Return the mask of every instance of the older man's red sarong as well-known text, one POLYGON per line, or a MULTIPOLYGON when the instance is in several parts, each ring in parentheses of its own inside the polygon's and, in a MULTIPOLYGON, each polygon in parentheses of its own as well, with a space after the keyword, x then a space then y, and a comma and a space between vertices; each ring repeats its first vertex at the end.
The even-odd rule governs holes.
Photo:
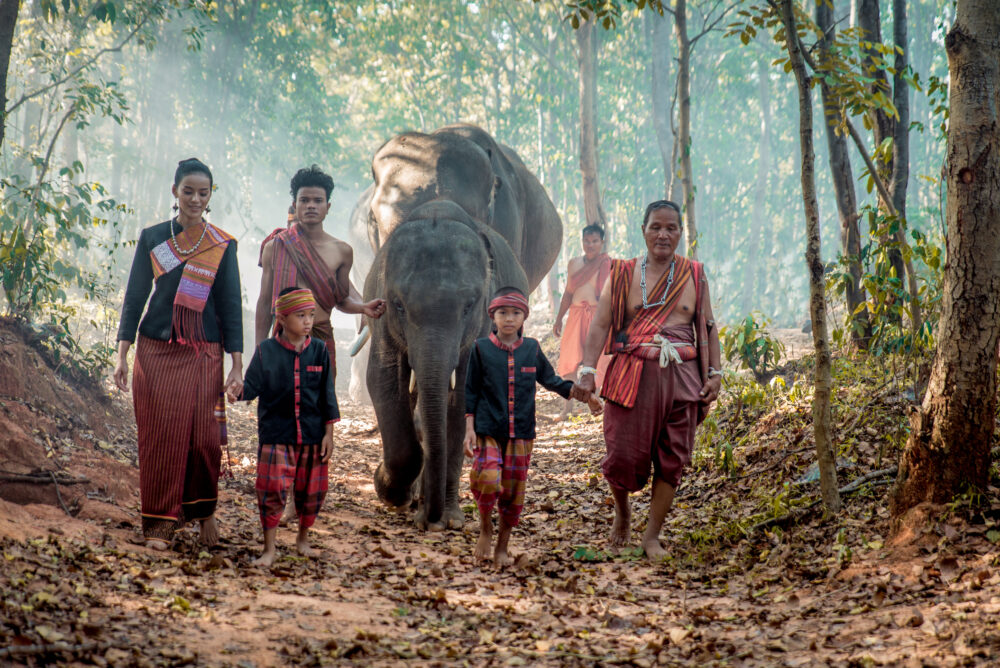
POLYGON ((657 359, 643 359, 636 402, 632 408, 625 408, 611 401, 605 403, 604 426, 606 455, 602 462, 602 472, 611 485, 631 491, 637 491, 643 488, 648 480, 651 462, 656 476, 676 488, 680 484, 682 469, 690 463, 698 419, 699 393, 702 387, 697 360, 691 360, 661 368, 657 359))
POLYGON ((221 446, 225 441, 223 382, 222 344, 204 343, 196 348, 190 345, 156 340, 140 335, 137 342, 133 386, 133 400, 137 424, 142 526, 144 537, 170 540, 182 522, 206 519, 215 512, 221 459, 221 446))

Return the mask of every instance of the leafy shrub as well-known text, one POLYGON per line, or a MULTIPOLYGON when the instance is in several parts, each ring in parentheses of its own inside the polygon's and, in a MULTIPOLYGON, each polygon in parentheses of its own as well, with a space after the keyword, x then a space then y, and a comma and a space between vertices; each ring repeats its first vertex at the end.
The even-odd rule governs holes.
POLYGON ((737 326, 720 328, 720 339, 723 354, 729 362, 739 362, 740 366, 750 370, 759 383, 766 382, 769 372, 775 369, 784 352, 784 345, 767 331, 770 321, 759 312, 751 312, 737 326))

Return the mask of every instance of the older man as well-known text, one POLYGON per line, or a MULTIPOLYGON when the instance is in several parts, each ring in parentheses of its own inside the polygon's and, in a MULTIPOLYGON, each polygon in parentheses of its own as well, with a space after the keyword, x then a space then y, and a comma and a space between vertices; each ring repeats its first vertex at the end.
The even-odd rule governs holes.
POLYGON ((610 538, 613 545, 625 545, 630 538, 631 524, 630 492, 641 490, 648 480, 651 464, 654 474, 649 516, 641 544, 649 558, 656 559, 666 555, 658 537, 684 468, 691 460, 695 430, 719 392, 721 383, 719 339, 712 312, 708 287, 702 265, 675 253, 682 235, 681 209, 673 202, 662 200, 648 204, 642 226, 647 251, 644 257, 612 261, 610 287, 601 296, 593 323, 588 333, 575 398, 595 389, 595 364, 611 331, 606 352, 614 356, 606 375, 601 394, 607 401, 604 422, 606 454, 601 466, 614 498, 615 516, 610 538))

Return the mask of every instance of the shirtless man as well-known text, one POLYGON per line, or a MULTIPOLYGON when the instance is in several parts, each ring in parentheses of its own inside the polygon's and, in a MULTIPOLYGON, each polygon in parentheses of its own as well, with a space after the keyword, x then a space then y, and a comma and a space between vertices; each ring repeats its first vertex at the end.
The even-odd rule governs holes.
MULTIPOLYGON (((291 180, 292 209, 290 209, 287 229, 277 229, 263 241, 259 263, 263 269, 260 293, 255 312, 255 341, 257 346, 270 337, 274 315, 274 300, 286 287, 310 288, 316 301, 315 318, 311 333, 326 344, 334 380, 336 376, 336 357, 334 336, 330 318, 332 309, 336 308, 346 313, 360 314, 377 319, 385 312, 385 299, 375 299, 363 304, 359 294, 350 282, 349 274, 353 261, 353 250, 350 245, 323 231, 323 223, 330 209, 330 195, 334 187, 333 179, 315 165, 299 170, 291 180)), ((294 504, 289 503, 279 523, 283 526, 295 518, 294 504)))
MULTIPOLYGON (((604 230, 598 224, 590 224, 582 229, 583 255, 569 260, 567 271, 567 283, 553 327, 555 337, 562 337, 556 374, 568 379, 576 379, 577 368, 581 363, 586 336, 597 309, 598 301, 610 271, 611 261, 604 249, 604 230), (562 318, 569 312, 564 335, 562 318)), ((603 354, 597 366, 596 388, 600 388, 611 357, 603 354)), ((565 420, 572 406, 572 399, 566 399, 559 420, 565 420)))
POLYGON ((658 537, 685 466, 690 462, 696 428, 719 393, 721 382, 719 336, 713 318, 708 287, 702 265, 676 254, 683 230, 680 209, 673 201, 661 200, 648 204, 642 226, 646 249, 644 257, 613 261, 608 289, 601 296, 594 320, 587 337, 579 381, 572 391, 574 398, 585 398, 594 388, 595 364, 610 331, 612 336, 607 352, 614 354, 600 395, 606 399, 604 425, 606 452, 601 468, 614 497, 615 515, 610 538, 612 545, 625 545, 631 536, 630 492, 641 490, 648 480, 651 464, 654 474, 649 516, 641 544, 648 558, 658 559, 667 554, 658 537))
POLYGON ((273 303, 275 295, 287 286, 312 289, 317 301, 313 333, 326 342, 331 355, 331 364, 335 361, 332 327, 330 323, 331 310, 335 307, 345 313, 359 314, 378 319, 385 310, 385 299, 376 299, 364 303, 350 282, 349 274, 353 261, 353 250, 350 245, 323 231, 323 223, 330 209, 330 196, 334 186, 332 178, 315 165, 299 170, 291 180, 294 214, 287 232, 277 231, 264 240, 260 261, 263 270, 260 293, 255 313, 255 337, 257 346, 270 336, 273 320, 273 303), (290 252, 282 253, 286 247, 290 252))

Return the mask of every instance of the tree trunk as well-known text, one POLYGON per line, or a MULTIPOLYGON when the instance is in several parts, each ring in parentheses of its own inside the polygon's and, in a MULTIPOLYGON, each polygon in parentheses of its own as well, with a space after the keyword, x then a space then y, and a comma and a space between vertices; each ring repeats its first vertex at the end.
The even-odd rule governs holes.
MULTIPOLYGON (((601 201, 598 173, 597 155, 596 114, 596 54, 594 24, 591 20, 582 23, 576 32, 580 85, 580 166, 582 174, 584 209, 587 224, 600 224, 608 234, 606 217, 601 201)), ((610 243, 610 233, 607 240, 610 243)))
POLYGON ((670 39, 668 29, 667 18, 652 11, 648 11, 643 13, 650 56, 649 64, 652 104, 651 115, 664 170, 664 197, 671 198, 670 186, 675 169, 673 159, 674 136, 671 129, 670 76, 670 39))
MULTIPOLYGON (((906 201, 909 170, 909 127, 910 123, 909 102, 909 86, 904 76, 908 63, 908 52, 906 0, 893 0, 894 32, 894 43, 902 52, 896 52, 894 64, 893 99, 898 115, 893 127, 893 143, 892 176, 888 185, 897 215, 901 221, 906 222, 906 201)), ((911 298, 911 326, 916 337, 923 325, 915 272, 911 259, 906 259, 908 287, 911 298)), ((898 233, 901 241, 905 243, 904 226, 898 233)))
POLYGON ((911 434, 901 460, 898 478, 889 503, 893 518, 898 521, 907 510, 924 501, 944 503, 970 488, 985 491, 989 480, 990 452, 995 429, 997 352, 1000 317, 995 298, 1000 292, 1000 236, 996 233, 1000 215, 1000 5, 993 0, 958 0, 955 21, 945 40, 950 76, 949 125, 947 155, 947 261, 945 266, 937 351, 921 410, 911 417, 911 434))
POLYGON ((678 45, 678 68, 677 81, 679 105, 678 120, 679 128, 678 133, 681 179, 683 194, 684 226, 687 257, 697 259, 697 233, 691 155, 690 115, 691 111, 690 92, 690 44, 686 22, 686 0, 676 0, 674 13, 675 19, 675 29, 678 45))
POLYGON ((810 312, 815 353, 813 414, 814 436, 820 473, 820 481, 823 504, 828 512, 837 512, 840 507, 831 426, 831 358, 826 319, 824 264, 821 258, 821 243, 818 205, 815 187, 812 106, 809 76, 806 72, 804 59, 799 47, 792 0, 781 0, 781 11, 786 37, 786 46, 798 86, 799 117, 799 133, 801 157, 801 187, 806 220, 806 233, 807 239, 806 260, 810 276, 810 312))
POLYGON ((0 0, 0 117, 0 149, 2 149, 5 136, 5 129, 7 121, 7 99, 6 95, 8 71, 14 36, 20 5, 20 0, 0 0))
POLYGON ((758 264, 758 252, 760 245, 760 239, 766 215, 765 210, 767 203, 769 175, 771 169, 770 162, 771 121, 769 74, 769 66, 765 57, 758 57, 757 64, 759 105, 761 112, 761 132, 759 140, 757 174, 747 251, 747 256, 745 261, 742 291, 742 313, 751 312, 755 293, 754 271, 758 264))
MULTIPOLYGON (((859 349, 867 349, 871 334, 871 324, 867 310, 857 310, 867 300, 860 281, 862 273, 860 256, 861 252, 859 218, 852 166, 850 162, 846 136, 837 133, 836 124, 840 117, 842 104, 834 95, 829 86, 822 80, 821 92, 831 173, 841 230, 841 252, 848 261, 850 280, 845 291, 851 340, 859 349)), ((824 36, 818 43, 818 54, 820 62, 826 59, 834 29, 834 8, 831 0, 830 4, 822 2, 816 4, 815 19, 824 36)))

